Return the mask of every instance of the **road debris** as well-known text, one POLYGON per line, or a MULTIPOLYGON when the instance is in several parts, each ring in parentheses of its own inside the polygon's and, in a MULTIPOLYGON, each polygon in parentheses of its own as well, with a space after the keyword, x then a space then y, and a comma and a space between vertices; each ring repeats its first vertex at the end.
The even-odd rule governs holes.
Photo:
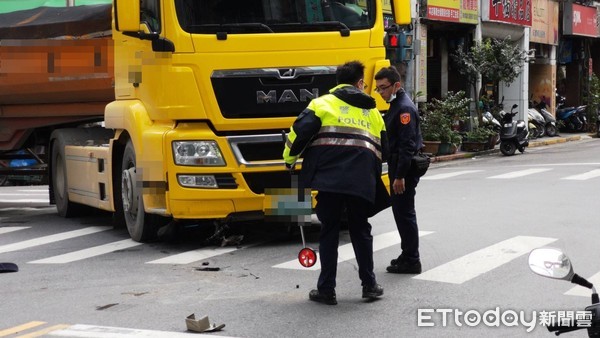
POLYGON ((214 323, 210 323, 208 316, 204 316, 198 319, 195 318, 195 313, 191 313, 185 320, 186 322, 187 330, 201 333, 204 332, 210 332, 219 331, 226 326, 225 324, 215 325, 214 323))

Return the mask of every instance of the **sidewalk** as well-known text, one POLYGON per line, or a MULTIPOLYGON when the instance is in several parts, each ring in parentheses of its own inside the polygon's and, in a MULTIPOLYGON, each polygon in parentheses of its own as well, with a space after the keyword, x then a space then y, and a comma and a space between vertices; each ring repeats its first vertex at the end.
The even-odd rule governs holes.
MULTIPOLYGON (((565 136, 545 137, 539 139, 529 140, 529 146, 530 148, 561 143, 572 141, 576 141, 587 138, 592 137, 586 133, 579 133, 581 134, 565 136)), ((448 155, 435 156, 431 157, 432 163, 438 162, 449 161, 459 159, 469 158, 477 156, 492 154, 501 152, 497 144, 494 149, 487 150, 476 152, 470 152, 458 151, 454 154, 448 155)))

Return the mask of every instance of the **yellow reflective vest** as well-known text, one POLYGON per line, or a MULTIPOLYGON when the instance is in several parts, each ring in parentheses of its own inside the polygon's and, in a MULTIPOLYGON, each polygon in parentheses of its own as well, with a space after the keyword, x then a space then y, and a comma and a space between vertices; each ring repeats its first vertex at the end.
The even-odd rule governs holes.
POLYGON ((376 108, 374 99, 354 86, 343 84, 332 88, 329 93, 311 101, 308 106, 298 117, 293 125, 286 141, 283 157, 287 164, 293 164, 302 153, 304 155, 301 174, 305 186, 315 190, 350 194, 362 197, 373 202, 375 197, 375 179, 381 175, 381 160, 387 160, 387 138, 383 118, 376 108))

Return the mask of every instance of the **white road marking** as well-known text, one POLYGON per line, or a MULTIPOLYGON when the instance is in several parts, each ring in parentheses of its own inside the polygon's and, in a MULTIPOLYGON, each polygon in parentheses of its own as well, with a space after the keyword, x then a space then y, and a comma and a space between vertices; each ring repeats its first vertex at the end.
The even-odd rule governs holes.
POLYGON ((569 180, 586 180, 600 176, 600 169, 596 169, 585 173, 577 175, 570 176, 562 178, 562 179, 569 180))
POLYGON ((39 260, 28 262, 34 264, 61 264, 68 263, 85 259, 133 247, 141 245, 143 243, 136 242, 130 239, 123 240, 85 249, 51 257, 39 260))
MULTIPOLYGON (((568 295, 579 296, 590 297, 592 293, 592 290, 578 285, 577 285, 572 288, 563 294, 568 295)), ((583 277, 591 283, 596 287, 600 285, 600 271, 589 278, 583 277)))
POLYGON ((29 227, 0 227, 0 234, 4 234, 16 231, 31 228, 29 227))
POLYGON ((426 175, 422 177, 421 176, 421 180, 435 180, 444 179, 461 175, 469 174, 484 171, 482 170, 465 170, 463 171, 459 171, 455 172, 438 174, 432 175, 426 175))
MULTIPOLYGON (((397 230, 374 236, 373 241, 373 250, 374 252, 400 243, 400 238, 397 230)), ((301 266, 297 259, 292 260, 273 266, 275 268, 305 270, 320 270, 320 261, 317 257, 317 262, 313 267, 308 268, 301 266)), ((351 243, 349 243, 338 247, 338 263, 350 260, 355 258, 354 251, 351 243)), ((433 233, 432 231, 419 231, 419 237, 421 237, 433 233)))
POLYGON ((534 174, 552 170, 553 169, 535 168, 531 169, 523 170, 511 172, 505 174, 494 176, 493 176, 487 178, 494 179, 509 179, 514 178, 521 177, 534 174))
MULTIPOLYGON (((180 338, 199 337, 198 333, 172 332, 167 331, 147 330, 113 327, 77 324, 63 329, 46 333, 46 336, 69 337, 96 338, 113 338, 117 337, 122 338, 137 338, 141 337, 148 338, 180 338)), ((203 338, 207 337, 210 338, 232 338, 224 335, 214 335, 203 333, 199 336, 203 338)))
POLYGON ((33 239, 10 244, 0 246, 0 253, 4 253, 28 248, 60 241, 103 231, 111 230, 111 227, 87 227, 82 229, 61 233, 37 238, 33 239))
POLYGON ((492 270, 517 258, 528 253, 533 249, 549 244, 557 240, 553 238, 522 236, 516 236, 471 253, 426 271, 412 278, 416 279, 433 281, 457 284, 461 284, 492 270))
POLYGON ((6 199, 0 198, 0 203, 49 203, 49 199, 48 198, 44 199, 36 199, 32 198, 26 199, 6 199))
POLYGON ((220 255, 238 250, 238 247, 218 247, 216 248, 208 248, 189 251, 156 260, 147 262, 147 264, 173 264, 180 265, 187 264, 198 261, 203 260, 215 256, 220 255))

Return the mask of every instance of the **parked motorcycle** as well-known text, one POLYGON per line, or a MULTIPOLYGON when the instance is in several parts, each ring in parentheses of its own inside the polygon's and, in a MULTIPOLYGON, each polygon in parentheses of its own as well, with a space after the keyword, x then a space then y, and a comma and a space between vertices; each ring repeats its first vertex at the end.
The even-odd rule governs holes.
POLYGON ((531 101, 531 106, 539 112, 542 116, 544 118, 545 124, 544 130, 546 135, 550 137, 556 136, 557 134, 556 118, 547 110, 547 105, 543 99, 539 102, 531 101))
POLYGON ((584 105, 576 107, 564 107, 565 101, 565 97, 557 94, 557 104, 556 117, 558 121, 562 121, 564 126, 564 130, 570 132, 584 132, 587 128, 586 106, 584 105))
POLYGON ((587 329, 588 337, 600 337, 600 300, 595 288, 592 283, 574 273, 570 259, 561 250, 554 248, 539 248, 531 251, 528 261, 529 266, 532 271, 537 274, 549 278, 566 280, 578 285, 588 288, 592 290, 591 299, 592 305, 586 307, 582 315, 576 318, 556 318, 547 327, 550 332, 554 332, 557 336, 563 333, 583 329, 587 329))
POLYGON ((530 135, 532 138, 536 138, 544 136, 545 132, 545 125, 546 123, 544 118, 537 110, 530 108, 528 110, 528 120, 531 125, 532 123, 534 127, 533 131, 530 127, 530 135))
POLYGON ((500 112, 502 123, 502 128, 500 132, 500 149, 503 154, 507 156, 513 155, 517 149, 523 154, 525 147, 529 146, 528 135, 528 130, 525 121, 521 120, 513 121, 513 117, 519 112, 514 110, 519 106, 515 103, 511 109, 510 113, 503 111, 500 112))

